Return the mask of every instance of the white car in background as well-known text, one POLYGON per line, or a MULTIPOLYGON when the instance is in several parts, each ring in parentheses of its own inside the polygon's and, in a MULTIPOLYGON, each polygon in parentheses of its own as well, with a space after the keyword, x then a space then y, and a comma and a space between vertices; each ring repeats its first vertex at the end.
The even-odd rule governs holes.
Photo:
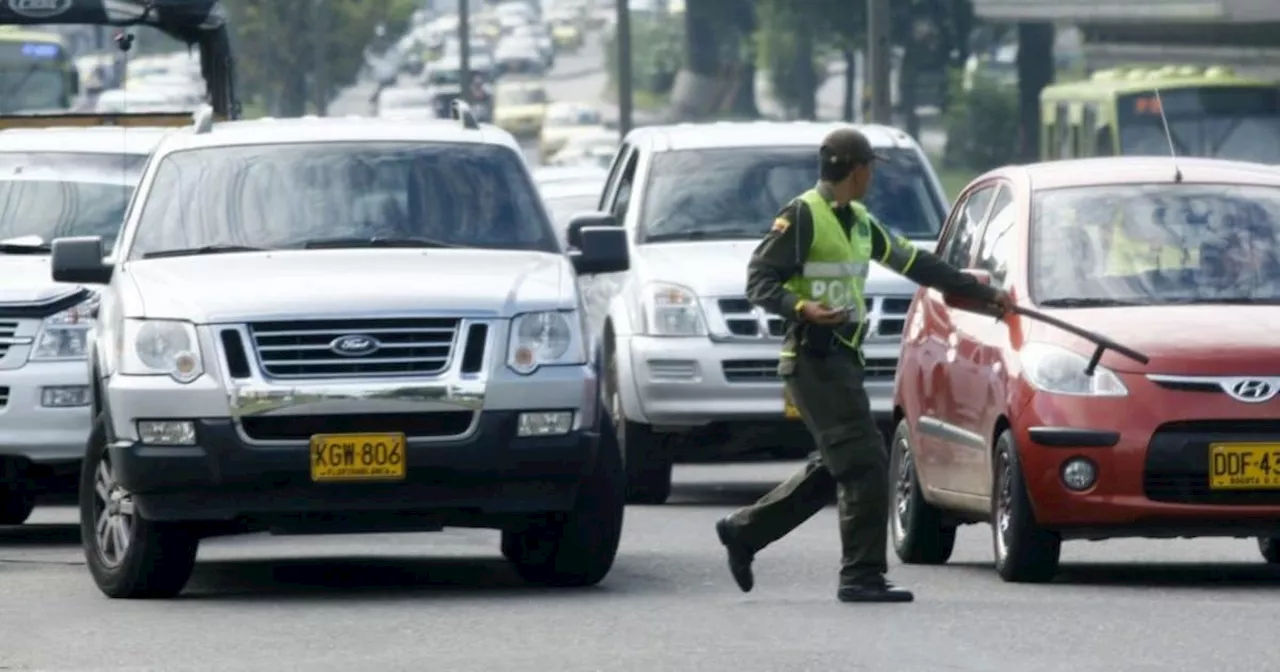
POLYGON ((163 129, 101 127, 89 128, 17 129, 0 131, 0 525, 22 524, 30 514, 38 494, 73 484, 91 425, 89 380, 85 341, 96 316, 97 295, 80 287, 51 281, 49 242, 61 236, 102 236, 109 250, 122 226, 125 209, 149 154, 167 130, 163 129))
POLYGON ((549 161, 549 165, 562 166, 588 165, 606 168, 610 165, 616 153, 621 140, 620 135, 616 130, 601 127, 589 132, 584 132, 569 138, 563 147, 549 161))
POLYGON ((564 147, 572 139, 578 136, 596 134, 604 130, 601 112, 596 106, 584 102, 552 102, 546 110, 539 141, 539 150, 544 162, 548 160, 564 147))
POLYGON ((381 118, 438 118, 433 91, 418 86, 384 88, 379 94, 377 100, 377 116, 381 118))
POLYGON ((199 101, 193 102, 190 95, 166 89, 144 89, 131 91, 123 89, 113 89, 101 93, 95 102, 94 113, 102 114, 177 112, 191 112, 199 105, 199 101))
POLYGON ((575 215, 596 211, 606 180, 607 174, 591 178, 568 180, 539 186, 539 190, 562 245, 568 248, 566 231, 570 222, 575 215))

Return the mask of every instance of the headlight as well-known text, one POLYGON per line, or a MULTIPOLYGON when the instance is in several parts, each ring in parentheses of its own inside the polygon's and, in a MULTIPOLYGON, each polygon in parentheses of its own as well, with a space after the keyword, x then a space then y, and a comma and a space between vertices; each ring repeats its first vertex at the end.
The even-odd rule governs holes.
POLYGON ((703 336, 707 334, 706 324, 697 297, 693 291, 683 286, 665 283, 655 283, 645 288, 643 300, 644 332, 652 336, 703 336))
POLYGON ((85 301, 45 319, 37 335, 29 357, 30 361, 80 360, 86 357, 88 335, 96 317, 99 304, 99 297, 95 295, 85 301))
POLYGON ((1024 346, 1019 353, 1025 377, 1032 386, 1047 393, 1082 396, 1120 397, 1127 396, 1127 389, 1115 373, 1102 366, 1096 367, 1092 376, 1085 375, 1084 371, 1088 364, 1088 358, 1061 347, 1052 345, 1032 343, 1024 346))
POLYGON ((131 319, 125 321, 120 373, 124 375, 167 375, 181 383, 190 383, 202 375, 203 369, 196 329, 191 323, 171 320, 145 320, 131 319))
POLYGON ((570 311, 547 312, 529 313, 517 316, 512 323, 508 354, 508 366, 517 373, 527 376, 543 366, 583 365, 587 363, 581 330, 581 320, 570 311))

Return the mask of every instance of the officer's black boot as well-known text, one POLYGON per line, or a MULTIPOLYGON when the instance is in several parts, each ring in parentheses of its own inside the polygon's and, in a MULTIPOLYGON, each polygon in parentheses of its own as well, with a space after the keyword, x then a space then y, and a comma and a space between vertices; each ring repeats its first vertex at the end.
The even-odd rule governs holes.
POLYGON ((913 593, 906 589, 895 586, 886 580, 882 574, 863 579, 853 580, 842 583, 838 590, 837 597, 842 602, 859 602, 900 603, 911 602, 915 599, 913 593))
POLYGON ((740 540, 735 526, 726 518, 719 520, 716 524, 716 532, 721 543, 725 546, 728 558, 728 566, 735 581, 743 592, 750 592, 755 584, 751 566, 754 558, 754 552, 740 540))

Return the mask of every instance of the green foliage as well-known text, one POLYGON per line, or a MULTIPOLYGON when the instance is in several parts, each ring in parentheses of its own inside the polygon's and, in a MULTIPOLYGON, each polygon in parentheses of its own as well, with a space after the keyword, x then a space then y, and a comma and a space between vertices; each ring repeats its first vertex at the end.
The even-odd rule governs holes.
POLYGON ((319 14, 311 0, 224 0, 233 34, 240 96, 246 107, 260 107, 275 110, 297 107, 306 100, 308 83, 323 69, 327 72, 331 94, 354 81, 363 64, 364 49, 374 38, 375 25, 382 23, 386 26, 388 37, 404 33, 418 4, 415 0, 320 0, 328 12, 327 16, 319 14))
POLYGON ((944 167, 969 169, 978 173, 1017 161, 1019 129, 1019 107, 1017 87, 1000 84, 987 77, 975 76, 970 91, 964 91, 961 76, 952 77, 951 92, 951 105, 947 111, 945 121, 947 140, 943 161, 944 167))
MULTIPOLYGON (((684 24, 680 18, 663 16, 652 18, 633 15, 631 23, 632 71, 635 91, 661 96, 670 93, 677 73, 683 64, 684 24)), ((617 48, 614 34, 610 34, 604 41, 605 61, 611 87, 615 86, 617 70, 617 48)))

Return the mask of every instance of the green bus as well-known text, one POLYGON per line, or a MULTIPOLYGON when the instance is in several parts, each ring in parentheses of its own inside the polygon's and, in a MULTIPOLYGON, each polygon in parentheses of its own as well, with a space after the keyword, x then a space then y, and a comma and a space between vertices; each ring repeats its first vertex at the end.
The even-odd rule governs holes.
POLYGON ((1169 155, 1170 149, 1161 114, 1163 108, 1176 153, 1181 156, 1212 157, 1280 165, 1280 91, 1275 82, 1240 77, 1226 67, 1166 66, 1158 68, 1121 68, 1096 72, 1090 79, 1048 86, 1041 92, 1041 157, 1046 160, 1088 157, 1169 155))
POLYGON ((9 26, 0 26, 0 114, 49 113, 69 111, 76 100, 79 90, 79 78, 71 56, 61 36, 51 32, 24 30, 9 26))

